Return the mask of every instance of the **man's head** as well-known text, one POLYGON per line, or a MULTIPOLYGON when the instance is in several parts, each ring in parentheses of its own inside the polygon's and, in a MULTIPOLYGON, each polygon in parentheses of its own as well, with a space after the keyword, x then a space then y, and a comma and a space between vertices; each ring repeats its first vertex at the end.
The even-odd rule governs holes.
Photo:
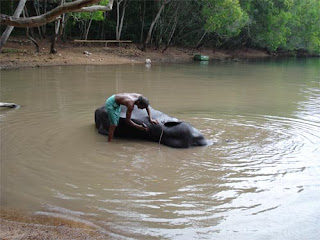
POLYGON ((139 109, 143 109, 148 107, 149 105, 149 101, 146 97, 142 96, 140 96, 136 102, 136 106, 137 105, 139 109))

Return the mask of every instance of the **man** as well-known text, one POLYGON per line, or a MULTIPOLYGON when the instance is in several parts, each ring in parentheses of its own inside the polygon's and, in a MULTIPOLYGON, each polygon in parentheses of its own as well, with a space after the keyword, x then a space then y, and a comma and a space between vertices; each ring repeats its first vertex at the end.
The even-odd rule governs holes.
POLYGON ((127 107, 126 118, 126 122, 130 125, 142 131, 148 131, 148 129, 145 125, 141 125, 134 123, 131 119, 132 112, 135 104, 140 109, 146 109, 149 117, 149 121, 154 124, 158 123, 157 121, 152 119, 151 114, 149 108, 149 100, 145 97, 140 94, 134 93, 120 93, 111 96, 107 99, 106 104, 106 108, 108 112, 108 115, 110 123, 109 128, 108 141, 111 142, 115 129, 118 125, 120 116, 121 109, 120 105, 124 105, 127 107))

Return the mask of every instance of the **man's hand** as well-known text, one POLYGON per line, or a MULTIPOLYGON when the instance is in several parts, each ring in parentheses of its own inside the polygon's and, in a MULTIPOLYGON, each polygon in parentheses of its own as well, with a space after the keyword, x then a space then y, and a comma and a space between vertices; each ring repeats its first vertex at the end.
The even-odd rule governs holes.
POLYGON ((153 119, 149 119, 149 121, 153 124, 158 124, 158 121, 153 119))
POLYGON ((142 123, 142 131, 149 131, 149 129, 145 123, 142 123))

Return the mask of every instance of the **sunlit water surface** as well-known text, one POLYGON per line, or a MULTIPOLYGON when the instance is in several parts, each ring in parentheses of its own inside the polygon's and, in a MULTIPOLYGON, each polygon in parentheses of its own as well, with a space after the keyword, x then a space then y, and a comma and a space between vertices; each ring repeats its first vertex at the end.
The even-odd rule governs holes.
POLYGON ((1 71, 1 101, 14 102, 21 105, 20 109, 0 110, 1 144, 1 209, 13 208, 38 214, 70 219, 94 226, 111 238, 121 239, 317 239, 320 235, 320 59, 309 59, 243 63, 228 63, 153 65, 149 69, 142 65, 102 66, 72 66, 26 69, 1 71), (117 92, 139 92, 149 97, 152 107, 190 123, 201 131, 211 144, 207 146, 188 149, 175 149, 149 142, 119 139, 108 144, 106 136, 99 135, 94 128, 94 111, 104 103, 107 97, 117 92))

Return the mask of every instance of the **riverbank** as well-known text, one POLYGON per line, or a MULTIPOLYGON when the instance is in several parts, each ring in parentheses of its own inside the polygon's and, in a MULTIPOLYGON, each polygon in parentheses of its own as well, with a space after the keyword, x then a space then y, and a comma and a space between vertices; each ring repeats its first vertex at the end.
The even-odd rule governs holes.
POLYGON ((148 49, 146 52, 139 50, 139 46, 135 44, 124 44, 119 47, 116 43, 112 46, 104 47, 102 43, 89 44, 85 46, 82 44, 70 42, 64 43, 60 43, 56 44, 57 54, 50 54, 50 44, 47 40, 39 41, 40 53, 35 53, 35 46, 29 41, 21 39, 10 39, 5 46, 0 56, 0 69, 7 69, 27 67, 58 66, 56 65, 99 65, 144 63, 145 59, 149 59, 153 62, 183 62, 192 61, 194 54, 198 53, 209 56, 211 60, 224 61, 255 58, 264 58, 273 57, 272 55, 264 51, 249 49, 244 49, 232 51, 205 49, 205 48, 196 50, 187 48, 170 47, 163 53, 159 50, 148 49))
POLYGON ((57 215, 58 217, 33 214, 29 213, 1 208, 0 217, 0 240, 27 240, 31 239, 36 240, 49 240, 53 239, 70 240, 95 240, 114 239, 102 229, 86 221, 82 221, 62 218, 57 215))

